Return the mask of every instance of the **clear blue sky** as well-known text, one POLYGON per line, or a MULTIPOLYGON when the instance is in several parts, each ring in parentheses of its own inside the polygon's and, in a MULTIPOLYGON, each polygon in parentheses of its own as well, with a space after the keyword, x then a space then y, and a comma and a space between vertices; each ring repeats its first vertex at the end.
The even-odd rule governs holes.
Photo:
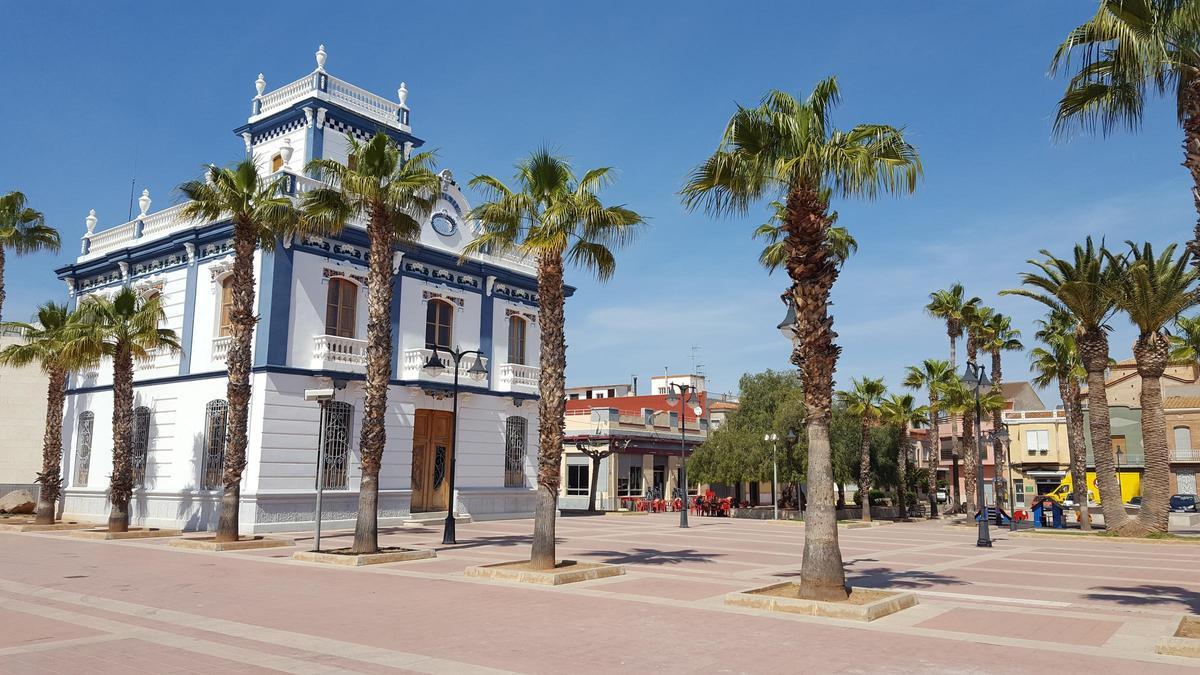
MULTIPOLYGON (((741 373, 786 365, 788 346, 775 330, 784 280, 759 270, 750 233, 766 216, 766 206, 744 219, 717 220, 683 211, 676 193, 690 168, 710 152, 736 103, 752 104, 770 87, 804 94, 823 76, 838 75, 845 100, 834 119, 842 127, 865 121, 903 125, 923 156, 927 176, 914 197, 835 205, 861 245, 835 288, 835 317, 844 350, 837 379, 876 374, 897 386, 905 365, 948 352, 943 328, 921 310, 930 291, 961 279, 971 292, 1015 317, 1030 338, 1039 309, 1027 300, 995 297, 1043 246, 1062 253, 1085 235, 1164 242, 1185 240, 1195 218, 1172 110, 1155 103, 1140 134, 1052 143, 1049 120, 1064 82, 1047 78, 1048 59, 1061 36, 1095 10, 1091 1, 998 3, 918 2, 901 3, 509 2, 320 4, 295 1, 253 3, 9 3, 2 46, 8 116, 0 143, 0 191, 22 190, 64 235, 63 253, 20 258, 8 265, 6 318, 26 318, 39 302, 66 294, 51 269, 74 258, 88 208, 96 208, 103 229, 125 220, 135 162, 137 189, 150 188, 157 209, 175 202, 174 185, 198 174, 202 163, 238 160, 244 146, 230 131, 245 121, 259 71, 272 89, 311 71, 317 43, 327 45, 329 72, 389 97, 401 80, 408 82, 413 128, 460 178, 483 172, 509 176, 513 161, 542 143, 556 147, 582 167, 618 166, 621 179, 605 196, 646 214, 651 224, 619 258, 617 278, 603 286, 578 273, 569 278, 580 290, 568 303, 569 381, 577 385, 690 369, 690 345, 698 345, 714 390, 733 390, 741 373)), ((1118 319, 1113 356, 1127 357, 1133 333, 1118 319)), ((1016 355, 1007 368, 1010 377, 1025 374, 1025 356, 1016 355)))

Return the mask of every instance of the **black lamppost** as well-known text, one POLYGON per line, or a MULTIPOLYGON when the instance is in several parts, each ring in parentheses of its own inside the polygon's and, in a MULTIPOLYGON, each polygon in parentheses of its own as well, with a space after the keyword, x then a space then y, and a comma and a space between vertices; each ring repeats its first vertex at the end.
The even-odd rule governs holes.
MULTIPOLYGON (((468 375, 478 382, 487 377, 488 371, 482 362, 483 354, 477 350, 460 351, 446 348, 444 349, 451 358, 454 373, 452 395, 453 423, 451 443, 451 454, 448 472, 448 486, 449 494, 447 515, 444 526, 443 545, 456 544, 454 511, 455 503, 455 470, 457 455, 457 414, 458 406, 460 362, 465 356, 475 355, 475 360, 468 371, 468 375)), ((448 365, 438 356, 443 349, 433 344, 429 358, 422 368, 435 377, 442 375, 448 365)))
MULTIPOLYGON (((1001 423, 1000 428, 989 431, 986 436, 989 444, 999 444, 1000 453, 1004 453, 1007 475, 1004 492, 1011 495, 1010 488, 1012 484, 1012 464, 1011 459, 1008 455, 1008 444, 1010 437, 1007 423, 1001 423)), ((997 511, 996 515, 998 527, 1002 525, 1001 507, 999 482, 1000 478, 999 473, 995 469, 995 463, 1000 455, 997 455, 994 459, 993 491, 996 499, 997 511)), ((1010 515, 1010 529, 1016 531, 1016 522, 1012 512, 1015 510, 1014 498, 1010 497, 1008 501, 1010 515)))
POLYGON ((686 473, 686 431, 685 412, 686 406, 691 406, 698 419, 702 411, 696 393, 696 387, 692 385, 675 383, 671 382, 669 386, 669 391, 666 401, 669 406, 673 406, 678 403, 680 407, 679 421, 681 433, 680 461, 680 483, 682 490, 682 507, 680 511, 680 528, 688 528, 688 520, 687 515, 689 506, 686 473))
POLYGON ((993 542, 990 538, 989 527, 984 496, 983 465, 983 443, 980 429, 981 413, 981 407, 980 394, 981 388, 992 385, 983 366, 968 362, 965 370, 960 380, 968 389, 973 391, 975 403, 975 427, 977 451, 976 479, 977 503, 980 509, 980 515, 978 519, 978 532, 977 547, 991 547, 993 542))

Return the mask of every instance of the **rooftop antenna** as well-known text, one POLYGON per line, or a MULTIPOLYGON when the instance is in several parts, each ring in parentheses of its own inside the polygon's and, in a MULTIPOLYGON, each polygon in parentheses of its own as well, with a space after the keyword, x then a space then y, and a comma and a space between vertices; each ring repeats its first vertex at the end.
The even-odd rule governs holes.
POLYGON ((132 220, 132 212, 135 196, 136 171, 138 156, 138 151, 135 146, 135 155, 133 165, 128 212, 127 222, 132 220))
POLYGON ((702 347, 695 345, 690 345, 690 356, 692 365, 691 374, 700 374, 698 368, 703 368, 704 363, 698 364, 698 358, 699 354, 702 350, 702 347))

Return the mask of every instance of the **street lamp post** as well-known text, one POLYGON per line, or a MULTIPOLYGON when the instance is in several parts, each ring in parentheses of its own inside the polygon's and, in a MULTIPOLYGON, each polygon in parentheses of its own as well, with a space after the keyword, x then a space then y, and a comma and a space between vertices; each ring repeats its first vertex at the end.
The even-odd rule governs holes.
MULTIPOLYGON (((1001 423, 1000 427, 987 432, 987 440, 989 444, 999 444, 1000 452, 1004 452, 1007 474, 1005 492, 1012 494, 1008 486, 1012 486, 1012 464, 1011 459, 1008 455, 1008 443, 1010 439, 1009 428, 1006 423, 1001 423)), ((1000 476, 995 470, 992 481, 997 509, 997 527, 1002 526, 1001 505, 999 485, 1000 476)), ((1012 513, 1015 509, 1014 500, 1010 497, 1008 503, 1010 510, 1010 530, 1016 531, 1015 519, 1012 513)), ((996 462, 998 458, 994 458, 994 467, 996 462)))
POLYGON ((475 359, 468 371, 468 375, 478 382, 487 377, 488 371, 482 362, 483 354, 477 350, 456 350, 432 345, 429 358, 423 368, 436 378, 445 372, 446 364, 439 356, 439 352, 444 350, 452 360, 453 373, 452 406, 453 423, 448 474, 448 489, 449 493, 447 515, 444 525, 443 544, 456 544, 454 510, 455 512, 455 483, 457 452, 457 421, 460 363, 463 358, 470 355, 475 355, 475 359))
POLYGON ((976 465, 976 481, 977 503, 980 509, 980 516, 978 520, 978 530, 977 547, 992 547, 992 542, 989 531, 989 522, 986 516, 986 506, 984 496, 983 463, 982 457, 983 449, 982 435, 980 430, 981 412, 980 392, 983 387, 990 386, 990 381, 983 366, 968 362, 964 373, 960 379, 963 384, 974 393, 976 420, 975 429, 977 450, 976 465))
POLYGON ((680 528, 688 528, 688 496, 686 472, 686 435, 685 406, 690 405, 698 418, 702 411, 696 393, 696 386, 671 382, 669 386, 669 392, 666 400, 669 406, 680 405, 679 421, 681 433, 680 460, 680 482, 682 490, 682 507, 680 511, 680 528))
POLYGON ((777 450, 777 443, 778 437, 776 433, 771 433, 764 436, 764 441, 771 441, 773 451, 772 455, 773 469, 772 494, 774 509, 774 513, 773 520, 779 520, 779 498, 777 493, 778 477, 777 450))

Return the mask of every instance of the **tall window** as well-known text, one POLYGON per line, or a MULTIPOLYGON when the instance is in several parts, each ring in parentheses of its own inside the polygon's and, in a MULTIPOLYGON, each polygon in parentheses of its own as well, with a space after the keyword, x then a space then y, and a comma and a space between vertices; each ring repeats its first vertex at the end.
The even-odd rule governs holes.
POLYGON ((206 406, 205 429, 203 452, 202 481, 201 489, 214 490, 222 486, 223 467, 227 438, 227 426, 228 404, 225 400, 218 399, 209 402, 206 406))
POLYGON ((618 475, 618 488, 617 492, 618 496, 641 496, 643 492, 642 466, 628 466, 626 475, 618 475))
POLYGON ((281 154, 277 153, 272 157, 271 164, 271 172, 273 173, 279 171, 283 166, 283 159, 281 154))
POLYGON ((325 331, 327 335, 348 338, 355 338, 355 329, 357 294, 357 285, 347 279, 330 278, 328 285, 326 319, 325 331))
POLYGON ((1174 428, 1175 451, 1186 451, 1191 449, 1191 431, 1189 427, 1183 426, 1178 426, 1174 428))
POLYGON ((136 407, 133 414, 133 423, 131 445, 131 455, 134 485, 139 488, 145 487, 145 479, 150 432, 151 412, 149 408, 145 406, 136 407))
POLYGON ((79 487, 86 487, 88 483, 94 419, 94 414, 90 411, 84 411, 78 416, 75 470, 75 477, 74 486, 79 487))
POLYGON ((505 487, 526 487, 524 466, 526 455, 526 444, 527 420, 523 417, 514 416, 508 418, 506 422, 505 445, 505 487))
POLYGON ((1013 491, 1014 503, 1018 505, 1024 506, 1025 502, 1024 487, 1024 483, 1023 479, 1014 479, 1013 484, 1013 491))
POLYGON ((446 350, 450 349, 452 339, 453 307, 449 302, 434 299, 429 301, 427 305, 426 349, 431 349, 435 346, 446 350))
POLYGON ((1026 437, 1027 453, 1031 455, 1038 454, 1047 454, 1049 449, 1049 434, 1048 430, 1034 430, 1026 432, 1026 437))
POLYGON ((324 446, 324 489, 343 490, 347 488, 347 468, 349 452, 350 428, 353 408, 350 404, 340 401, 334 401, 327 404, 322 413, 322 419, 324 446))
POLYGON ((526 349, 527 321, 521 317, 513 316, 509 320, 508 363, 526 365, 526 349))
POLYGON ((589 492, 590 487, 589 480, 589 466, 585 464, 570 464, 567 468, 567 487, 566 494, 569 496, 586 496, 589 492))
POLYGON ((218 335, 222 337, 231 335, 231 324, 230 313, 232 304, 233 280, 232 275, 227 275, 221 282, 218 335))

